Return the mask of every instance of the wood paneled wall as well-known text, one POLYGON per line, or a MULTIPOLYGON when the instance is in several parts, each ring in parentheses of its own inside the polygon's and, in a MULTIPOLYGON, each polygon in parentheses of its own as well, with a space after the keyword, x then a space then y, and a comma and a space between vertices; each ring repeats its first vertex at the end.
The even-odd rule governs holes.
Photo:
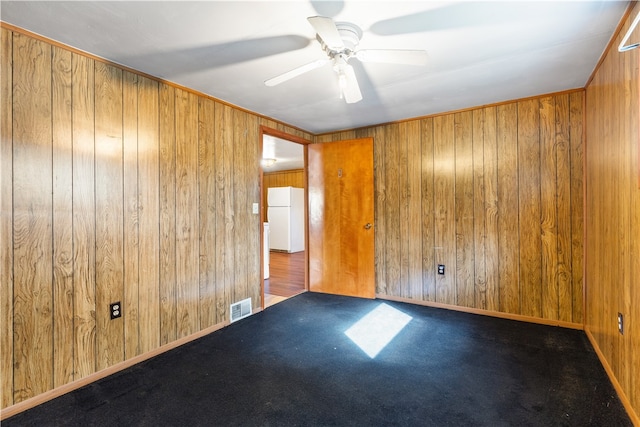
MULTIPOLYGON (((586 130, 587 134, 586 169, 587 184, 585 225, 586 229, 586 259, 587 307, 586 328, 634 410, 636 423, 640 423, 640 178, 639 70, 640 48, 619 54, 617 48, 633 19, 640 11, 640 4, 636 4, 586 89, 586 130), (624 336, 617 331, 617 313, 624 314, 624 336)), ((640 29, 636 29, 629 42, 640 40, 640 29)))
POLYGON ((259 142, 261 125, 306 138, 311 135, 197 94, 119 68, 59 46, 2 27, 0 68, 1 192, 0 286, 2 408, 6 407, 228 320, 228 304, 250 296, 255 307, 260 307, 260 216, 252 213, 252 203, 259 201, 259 142), (122 301, 123 317, 110 321, 109 303, 122 301))
POLYGON ((574 91, 416 120, 318 136, 314 142, 320 142, 369 136, 374 138, 376 217, 376 287, 379 295, 534 317, 554 321, 580 324, 583 320, 583 227, 583 91, 574 91), (445 264, 445 275, 436 275, 437 264, 445 264))
POLYGON ((299 188, 305 188, 305 178, 304 169, 298 169, 294 170, 289 170, 273 172, 265 172, 263 175, 263 186, 265 190, 263 193, 263 201, 262 205, 264 212, 263 218, 267 219, 267 196, 268 188, 277 187, 285 187, 289 186, 299 188))

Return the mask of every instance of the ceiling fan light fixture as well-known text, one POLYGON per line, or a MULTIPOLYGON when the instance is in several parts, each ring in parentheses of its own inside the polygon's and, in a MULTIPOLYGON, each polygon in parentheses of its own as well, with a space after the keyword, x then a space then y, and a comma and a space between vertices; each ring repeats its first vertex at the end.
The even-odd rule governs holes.
POLYGON ((362 100, 362 95, 354 69, 348 62, 353 57, 363 62, 377 62, 412 65, 425 65, 427 61, 426 51, 418 50, 376 49, 358 50, 357 47, 363 34, 362 30, 357 25, 347 22, 334 22, 330 17, 316 16, 306 18, 316 31, 316 37, 326 55, 326 58, 301 66, 265 81, 266 86, 274 86, 317 68, 331 61, 338 80, 339 94, 340 99, 344 99, 349 104, 357 103, 362 100))

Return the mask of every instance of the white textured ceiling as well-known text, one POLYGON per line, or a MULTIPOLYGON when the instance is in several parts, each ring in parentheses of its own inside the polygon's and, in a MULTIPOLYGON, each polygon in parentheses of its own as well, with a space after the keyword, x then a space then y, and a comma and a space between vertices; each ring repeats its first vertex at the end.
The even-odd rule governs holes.
POLYGON ((194 89, 235 105, 282 121, 313 133, 353 128, 581 87, 586 83, 628 4, 616 1, 511 1, 489 2, 463 1, 296 1, 162 1, 64 2, 0 1, 1 20, 131 68, 194 89), (430 58, 425 67, 352 62, 363 93, 363 101, 348 105, 339 98, 336 78, 330 66, 322 67, 275 87, 265 87, 264 80, 324 56, 306 17, 320 15, 357 24, 365 31, 359 47, 366 49, 426 49, 430 58))

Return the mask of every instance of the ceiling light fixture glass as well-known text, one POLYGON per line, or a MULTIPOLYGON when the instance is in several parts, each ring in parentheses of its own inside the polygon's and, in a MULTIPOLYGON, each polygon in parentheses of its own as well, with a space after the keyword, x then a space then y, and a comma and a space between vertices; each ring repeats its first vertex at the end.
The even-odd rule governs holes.
POLYGON ((263 158, 261 162, 262 166, 267 168, 271 167, 276 163, 276 159, 274 158, 263 158))
POLYGON ((344 95, 344 91, 346 90, 347 86, 347 80, 346 76, 342 70, 338 74, 339 94, 340 99, 343 99, 344 95))
POLYGON ((352 67, 347 63, 347 57, 343 54, 339 54, 334 57, 334 64, 333 68, 337 75, 338 80, 339 92, 339 98, 343 99, 345 95, 345 92, 348 86, 347 76, 345 72, 348 67, 352 67))

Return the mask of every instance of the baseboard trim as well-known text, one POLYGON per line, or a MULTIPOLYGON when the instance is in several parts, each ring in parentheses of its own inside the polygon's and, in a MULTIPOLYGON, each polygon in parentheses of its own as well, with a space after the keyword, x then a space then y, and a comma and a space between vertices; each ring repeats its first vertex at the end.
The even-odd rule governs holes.
MULTIPOLYGON (((48 391, 13 405, 0 410, 0 421, 53 399, 125 369, 156 356, 212 333, 229 325, 229 321, 225 321, 204 329, 200 331, 172 342, 164 345, 146 353, 133 357, 85 377, 48 391)), ((263 309, 259 308, 253 311, 253 315, 259 313, 263 309)))
POLYGON ((585 332, 591 344, 606 372, 616 391, 618 396, 627 412, 634 426, 640 427, 640 418, 634 409, 630 401, 616 377, 607 360, 601 350, 595 338, 589 328, 585 327, 585 332))
POLYGON ((521 315, 480 309, 426 301, 380 294, 377 294, 375 298, 380 299, 400 302, 436 308, 440 308, 449 310, 500 318, 544 325, 561 327, 571 329, 584 330, 584 325, 581 323, 568 322, 559 320, 546 319, 530 316, 521 315))

